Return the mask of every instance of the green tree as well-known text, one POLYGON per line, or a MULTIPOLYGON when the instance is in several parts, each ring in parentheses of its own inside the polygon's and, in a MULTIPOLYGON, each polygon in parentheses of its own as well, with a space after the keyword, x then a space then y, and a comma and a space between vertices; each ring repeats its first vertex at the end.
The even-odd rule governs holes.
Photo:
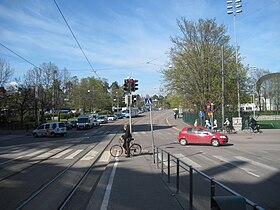
POLYGON ((181 36, 173 37, 171 39, 173 46, 170 51, 170 57, 171 59, 170 68, 163 70, 163 73, 167 90, 180 97, 184 101, 180 104, 187 108, 193 108, 194 104, 198 106, 200 110, 204 109, 205 102, 208 100, 214 103, 218 103, 222 99, 221 70, 221 48, 224 47, 224 61, 225 84, 225 96, 227 104, 237 104, 237 82, 236 78, 238 68, 241 78, 243 75, 241 65, 236 66, 235 61, 235 52, 233 47, 229 45, 230 37, 226 33, 226 26, 217 24, 215 19, 200 19, 196 22, 187 20, 183 18, 177 21, 179 27, 182 34, 181 36))

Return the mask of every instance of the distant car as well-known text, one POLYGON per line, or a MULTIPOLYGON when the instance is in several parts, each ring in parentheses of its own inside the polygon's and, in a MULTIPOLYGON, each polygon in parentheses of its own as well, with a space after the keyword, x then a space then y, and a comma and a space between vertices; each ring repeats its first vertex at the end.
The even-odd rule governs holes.
POLYGON ((99 115, 97 121, 101 124, 108 123, 108 119, 106 115, 99 115))
POLYGON ((186 126, 188 127, 184 127, 179 133, 178 140, 181 145, 194 144, 211 144, 211 145, 216 147, 220 145, 222 145, 228 143, 228 139, 227 135, 220 133, 214 132, 216 133, 211 132, 202 126, 186 126))
POLYGON ((100 125, 101 124, 97 121, 99 120, 94 119, 93 122, 93 126, 96 127, 100 125))
POLYGON ((53 122, 51 123, 45 123, 39 126, 37 129, 33 130, 33 135, 34 137, 45 136, 49 136, 53 137, 57 135, 64 136, 67 132, 66 124, 63 122, 53 122))
POLYGON ((76 128, 77 124, 77 120, 72 120, 68 122, 71 124, 72 128, 76 128))
POLYGON ((122 119, 123 117, 124 116, 120 113, 118 113, 114 115, 118 118, 116 119, 122 119))
POLYGON ((117 119, 118 118, 114 115, 108 115, 107 117, 108 121, 113 121, 117 119))

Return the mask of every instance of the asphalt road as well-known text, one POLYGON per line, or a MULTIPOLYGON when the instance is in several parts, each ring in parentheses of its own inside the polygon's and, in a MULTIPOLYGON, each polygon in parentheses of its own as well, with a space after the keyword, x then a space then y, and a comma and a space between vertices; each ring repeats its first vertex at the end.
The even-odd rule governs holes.
MULTIPOLYGON (((96 164, 96 157, 105 150, 103 160, 109 161, 110 157, 106 151, 106 146, 111 144, 112 139, 116 139, 120 133, 124 123, 128 123, 128 119, 123 119, 90 130, 82 131, 71 130, 65 137, 47 138, 36 138, 24 135, 0 135, 0 203, 1 209, 28 209, 32 208, 49 209, 58 209, 80 179, 92 165, 96 164)), ((241 133, 229 135, 229 144, 224 146, 216 147, 205 145, 193 145, 181 146, 177 140, 179 125, 175 126, 172 110, 153 111, 154 137, 155 145, 182 159, 188 164, 214 178, 242 195, 268 209, 279 209, 280 203, 280 158, 279 154, 280 146, 280 130, 266 130, 261 134, 245 134, 241 133)), ((133 125, 132 130, 135 141, 141 144, 144 150, 151 151, 152 141, 149 113, 145 113, 141 116, 133 119, 133 125)), ((77 190, 85 194, 76 194, 69 202, 81 204, 77 208, 83 209, 89 199, 84 195, 93 190, 93 185, 90 189, 77 190)), ((90 181, 100 179, 93 175, 90 181)), ((199 198, 194 198, 195 202, 199 202, 199 198)), ((80 186, 86 187, 84 183, 80 186)), ((210 189, 205 187, 206 191, 210 189)))

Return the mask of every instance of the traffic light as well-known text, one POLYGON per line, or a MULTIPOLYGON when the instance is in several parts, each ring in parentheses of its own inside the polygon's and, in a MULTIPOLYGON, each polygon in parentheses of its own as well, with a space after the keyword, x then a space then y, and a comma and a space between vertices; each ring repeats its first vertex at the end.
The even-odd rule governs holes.
POLYGON ((130 86, 130 79, 124 79, 124 88, 123 88, 125 92, 130 92, 131 87, 130 86))
POLYGON ((136 103, 137 101, 137 95, 132 95, 132 103, 136 103))
POLYGON ((136 92, 134 91, 138 90, 138 83, 137 85, 138 80, 130 79, 131 91, 132 92, 136 92))

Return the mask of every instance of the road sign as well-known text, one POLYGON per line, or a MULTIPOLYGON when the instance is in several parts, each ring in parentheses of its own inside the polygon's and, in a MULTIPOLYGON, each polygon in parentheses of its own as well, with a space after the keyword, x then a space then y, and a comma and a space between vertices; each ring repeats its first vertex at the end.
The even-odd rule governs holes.
POLYGON ((145 98, 145 105, 152 105, 152 98, 145 98))
POLYGON ((204 117, 204 112, 200 111, 199 113, 199 117, 204 117))

